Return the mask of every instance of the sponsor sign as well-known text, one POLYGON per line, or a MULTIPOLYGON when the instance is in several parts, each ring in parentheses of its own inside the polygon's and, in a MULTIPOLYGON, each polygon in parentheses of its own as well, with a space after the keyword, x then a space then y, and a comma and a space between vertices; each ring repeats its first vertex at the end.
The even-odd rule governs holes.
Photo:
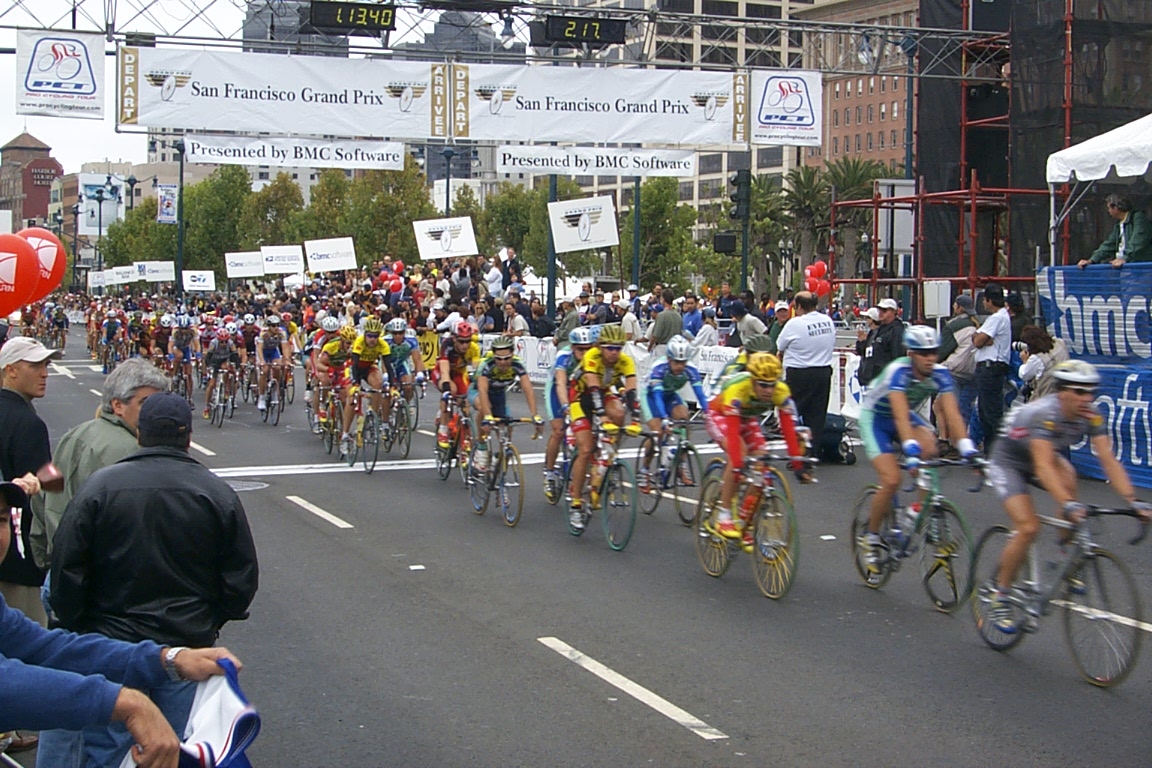
POLYGON ((1051 334, 1064 340, 1072 357, 1095 363, 1148 364, 1152 357, 1152 264, 1134 264, 1115 269, 1105 265, 1080 269, 1073 267, 1046 267, 1038 272, 1037 285, 1041 313, 1051 334))
POLYGON ((113 286, 118 284, 117 282, 115 273, 113 269, 106 269, 102 271, 104 284, 106 286, 113 286))
POLYGON ((621 148, 522 146, 502 146, 497 149, 496 170, 498 174, 524 173, 569 175, 595 175, 639 177, 693 177, 696 173, 696 152, 691 150, 631 149, 621 148))
POLYGON ((17 37, 16 114, 95 119, 102 119, 104 115, 104 35, 97 33, 61 32, 19 29, 17 37))
POLYGON ((594 197, 548 203, 549 217, 556 254, 619 245, 619 238, 613 198, 609 196, 594 197))
POLYGON ((90 270, 87 273, 87 284, 89 289, 100 288, 105 287, 104 273, 102 271, 90 270))
POLYGON ((351 237, 342 237, 322 240, 306 241, 304 245, 308 264, 308 269, 312 274, 345 270, 352 270, 357 268, 354 244, 351 237))
POLYGON ((476 241, 471 217, 454 217, 431 220, 415 221, 413 223, 419 254, 422 260, 445 258, 465 257, 475 255, 479 252, 476 241))
MULTIPOLYGON (((367 58, 355 59, 330 57, 122 46, 119 50, 118 124, 206 131, 236 131, 267 132, 270 126, 290 126, 294 134, 393 137, 448 137, 447 90, 449 86, 446 65, 367 58), (434 114, 433 102, 439 100, 440 115, 434 114)), ((297 164, 317 165, 310 161, 297 164)))
POLYGON ((279 246, 262 246, 260 251, 263 257, 264 263, 263 270, 265 274, 291 274, 304 272, 305 266, 303 250, 300 245, 283 245, 279 246))
POLYGON ((179 186, 174 184, 157 184, 157 222, 163 224, 178 224, 178 204, 179 186))
POLYGON ((149 282, 175 282, 175 266, 173 261, 146 261, 144 262, 135 262, 136 275, 134 279, 149 282))
POLYGON ((182 276, 183 286, 185 291, 196 292, 212 292, 216 290, 215 277, 214 271, 210 270, 182 270, 182 276))
POLYGON ((265 274, 264 269, 265 265, 264 256, 261 251, 225 253, 226 276, 230 279, 253 277, 260 277, 265 274))
MULTIPOLYGON (((1102 414, 1116 455, 1136 485, 1146 488, 1152 487, 1152 404, 1152 369, 1143 364, 1132 366, 1098 366, 1101 379, 1095 404, 1102 414)), ((1101 480, 1106 479, 1099 462, 1093 454, 1087 439, 1072 447, 1072 462, 1080 473, 1101 480)))
POLYGON ((755 70, 751 73, 750 130, 751 144, 761 144, 795 146, 820 146, 822 139, 822 78, 820 72, 795 70, 755 70))
POLYGON ((113 274, 115 284, 120 285, 136 282, 139 278, 137 276, 137 269, 134 264, 130 266, 120 266, 114 267, 110 270, 113 274))
POLYGON ((108 227, 124 215, 124 188, 123 179, 116 175, 93 173, 79 173, 78 182, 81 199, 81 213, 78 225, 78 235, 83 236, 95 237, 107 234, 108 227))
POLYGON ((737 144, 742 130, 737 128, 736 85, 732 73, 721 73, 613 68, 609 69, 504 65, 454 64, 452 102, 453 136, 464 139, 520 141, 527 137, 538 142, 550 141, 632 143, 712 146, 737 144))
POLYGON ((264 136, 260 137, 200 135, 186 135, 187 161, 197 163, 270 166, 275 167, 308 167, 354 169, 403 170, 405 151, 403 143, 372 140, 307 139, 303 138, 264 136))

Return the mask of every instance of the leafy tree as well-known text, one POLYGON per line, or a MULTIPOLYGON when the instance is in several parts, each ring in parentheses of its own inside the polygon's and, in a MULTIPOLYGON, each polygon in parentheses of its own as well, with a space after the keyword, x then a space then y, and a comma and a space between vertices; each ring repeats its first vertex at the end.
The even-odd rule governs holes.
POLYGON ((154 196, 142 200, 120 220, 110 224, 100 244, 105 266, 127 266, 135 261, 152 260, 175 260, 177 231, 176 225, 156 223, 157 200, 154 196))
POLYGON ((751 193, 750 256, 753 272, 752 284, 757 293, 774 292, 778 283, 778 274, 787 267, 780 258, 778 244, 785 234, 788 216, 782 191, 776 177, 764 175, 754 176, 751 193))
MULTIPOLYGON (((844 157, 825 165, 824 177, 831 189, 835 190, 836 199, 844 201, 851 200, 871 199, 875 180, 889 176, 889 167, 879 161, 857 157, 844 157)), ((837 214, 838 239, 842 254, 855 254, 859 245, 861 229, 869 227, 872 219, 871 208, 841 208, 837 214)), ((846 259, 840 256, 838 267, 852 268, 852 259, 846 259)))
MULTIPOLYGON (((522 248, 517 248, 518 257, 525 266, 530 266, 537 275, 546 275, 548 246, 550 234, 550 226, 547 209, 548 199, 548 184, 543 180, 529 195, 530 202, 528 224, 528 230, 523 239, 522 248)), ((598 274, 602 271, 603 260, 599 250, 585 250, 557 255, 557 273, 561 276, 580 276, 598 274)), ((557 177, 557 201, 586 197, 587 193, 570 177, 557 177)))
POLYGON ((409 155, 402 171, 369 171, 352 181, 348 193, 348 202, 344 222, 344 234, 354 237, 359 264, 366 264, 378 259, 400 259, 406 262, 419 258, 412 222, 438 217, 438 212, 429 199, 424 174, 409 155))
MULTIPOLYGON (((699 250, 693 240, 693 229, 697 220, 697 213, 691 207, 679 204, 679 181, 669 177, 655 177, 642 182, 640 202, 640 284, 647 285, 656 281, 666 281, 682 274, 697 271, 695 260, 699 255, 699 250)), ((635 214, 634 206, 620 221, 620 248, 626 268, 625 275, 631 275, 635 214)))
POLYGON ((300 188, 287 172, 280 172, 272 182, 262 189, 250 195, 244 202, 239 219, 240 247, 246 250, 254 250, 263 245, 279 245, 298 242, 292 226, 292 218, 304 208, 303 197, 300 188))
POLYGON ((801 264, 808 264, 815 260, 815 255, 819 244, 817 228, 827 222, 829 206, 828 195, 829 188, 823 173, 818 167, 801 165, 791 169, 786 176, 786 185, 784 193, 784 208, 792 218, 795 230, 799 235, 799 254, 801 258, 801 264))
POLYGON ((458 189, 451 208, 452 217, 470 217, 472 221, 480 254, 490 255, 496 252, 498 248, 488 233, 482 206, 470 186, 462 184, 458 189))
POLYGON ((320 173, 316 184, 312 188, 309 205, 297 214, 293 226, 294 231, 301 240, 321 239, 344 236, 345 217, 347 216, 350 181, 342 169, 327 169, 320 173))
POLYGON ((224 279, 223 254, 239 250, 241 239, 239 229, 240 218, 246 201, 251 194, 250 177, 242 166, 227 165, 219 168, 206 179, 194 185, 186 185, 184 206, 185 234, 183 267, 189 269, 216 269, 218 279, 224 279))
POLYGON ((534 192, 521 185, 508 182, 501 182, 494 191, 487 196, 484 208, 482 228, 490 239, 494 250, 503 247, 513 247, 518 253, 524 251, 524 241, 530 229, 532 199, 534 192))

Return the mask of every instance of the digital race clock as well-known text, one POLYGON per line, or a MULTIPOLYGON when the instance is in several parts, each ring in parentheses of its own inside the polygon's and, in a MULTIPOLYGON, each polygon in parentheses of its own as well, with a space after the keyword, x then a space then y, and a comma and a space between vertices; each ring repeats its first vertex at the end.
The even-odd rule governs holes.
POLYGON ((395 29, 395 9, 393 5, 351 2, 318 2, 314 0, 310 6, 310 22, 313 27, 371 34, 395 29))
POLYGON ((621 44, 625 43, 626 26, 627 22, 623 20, 588 17, 560 16, 546 16, 545 40, 555 43, 569 43, 575 45, 587 43, 593 45, 621 44))

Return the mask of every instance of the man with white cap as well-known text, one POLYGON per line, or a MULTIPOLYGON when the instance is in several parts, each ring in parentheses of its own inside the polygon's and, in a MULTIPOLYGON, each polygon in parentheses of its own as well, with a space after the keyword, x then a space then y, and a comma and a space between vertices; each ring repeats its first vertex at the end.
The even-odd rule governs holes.
POLYGON ((891 298, 884 298, 876 306, 879 311, 880 323, 866 345, 858 374, 861 384, 866 385, 890 363, 904 354, 904 325, 899 320, 897 302, 891 298))
POLYGON ((629 308, 636 317, 639 318, 641 313, 641 301, 639 295, 639 287, 634 283, 627 286, 629 308))
POLYGON ((617 310, 622 313, 620 324, 625 333, 626 340, 631 341, 638 341, 643 335, 643 331, 639 322, 635 307, 633 302, 626 298, 622 298, 616 301, 617 310))

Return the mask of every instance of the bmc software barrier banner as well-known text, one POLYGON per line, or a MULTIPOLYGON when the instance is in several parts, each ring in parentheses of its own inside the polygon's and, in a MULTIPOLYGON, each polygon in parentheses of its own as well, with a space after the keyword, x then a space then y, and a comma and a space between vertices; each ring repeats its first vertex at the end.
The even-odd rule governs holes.
POLYGON ((253 277, 261 277, 265 274, 264 269, 264 257, 261 251, 251 251, 249 252, 231 252, 225 254, 226 277, 230 279, 253 277))
POLYGON ((20 30, 17 37, 16 98, 16 114, 95 119, 103 119, 105 93, 104 70, 104 35, 99 33, 55 32, 20 30))
POLYGON ((175 281, 175 266, 173 261, 146 261, 133 263, 136 271, 136 280, 150 282, 170 282, 175 281))
POLYGON ((750 115, 751 119, 750 138, 752 144, 799 146, 820 146, 822 141, 822 77, 819 72, 792 70, 754 70, 751 77, 750 115))
POLYGON ((747 143, 748 75, 745 71, 721 73, 660 70, 503 65, 455 64, 452 71, 452 109, 453 135, 460 139, 518 141, 618 142, 710 146, 747 143))
POLYGON ((255 165, 278 167, 310 167, 352 169, 404 170, 404 143, 373 140, 306 139, 289 137, 267 136, 258 137, 205 135, 201 134, 185 136, 186 158, 189 162, 218 164, 255 165))
POLYGON ((475 255, 479 253, 472 222, 470 217, 466 216, 431 220, 414 221, 413 225, 420 258, 424 260, 464 257, 475 255))
POLYGON ((447 137, 449 124, 448 104, 448 64, 438 64, 314 56, 173 49, 122 46, 118 52, 118 124, 206 131, 239 131, 262 132, 278 129, 298 134, 394 137, 447 137))
POLYGON ((357 269, 355 249, 352 237, 342 237, 329 239, 306 241, 304 246, 307 259, 309 272, 316 274, 326 272, 357 269))
POLYGON ((613 246, 620 244, 613 198, 609 195, 548 203, 549 218, 556 254, 613 246))
POLYGON ((280 246, 262 246, 261 251, 264 261, 264 274, 287 274, 304 273, 305 267, 303 250, 300 245, 284 245, 280 246))
POLYGON ((597 175, 638 177, 693 177, 696 173, 696 153, 692 150, 670 150, 586 147, 508 146, 501 146, 496 151, 496 174, 520 173, 574 175, 597 175))

